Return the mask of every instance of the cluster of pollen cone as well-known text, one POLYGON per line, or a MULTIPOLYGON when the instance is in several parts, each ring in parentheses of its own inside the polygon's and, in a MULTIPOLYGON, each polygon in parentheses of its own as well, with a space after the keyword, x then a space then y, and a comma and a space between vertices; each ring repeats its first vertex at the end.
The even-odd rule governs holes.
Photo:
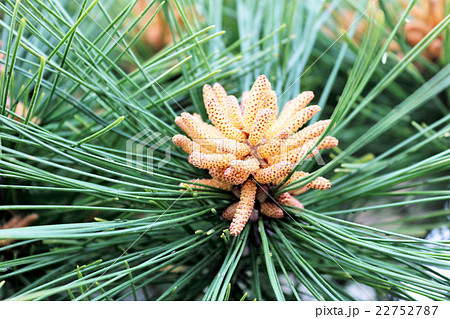
MULTIPOLYGON (((256 220, 259 213, 272 218, 283 218, 282 204, 304 208, 294 196, 303 193, 311 188, 325 190, 331 187, 330 181, 322 177, 318 177, 306 185, 292 191, 286 192, 274 199, 268 195, 271 188, 279 184, 291 171, 297 162, 304 158, 315 156, 322 149, 328 149, 337 146, 338 140, 331 136, 327 136, 316 146, 318 140, 329 124, 330 120, 320 121, 299 130, 308 121, 321 109, 318 105, 308 106, 314 95, 311 91, 304 92, 288 102, 280 113, 278 112, 277 97, 266 77, 262 75, 257 78, 250 91, 243 94, 240 104, 235 96, 228 95, 220 84, 208 85, 203 86, 204 102, 211 124, 205 123, 198 114, 183 113, 175 119, 176 124, 189 136, 177 135, 173 136, 173 142, 189 154, 188 160, 190 164, 202 169, 207 169, 212 179, 191 180, 192 184, 181 183, 181 187, 200 188, 205 185, 231 191, 239 197, 239 201, 229 206, 222 214, 223 219, 231 220, 230 231, 231 235, 236 236, 242 231, 249 219, 256 220)), ((295 171, 286 184, 291 183, 306 177, 310 173, 295 171)))

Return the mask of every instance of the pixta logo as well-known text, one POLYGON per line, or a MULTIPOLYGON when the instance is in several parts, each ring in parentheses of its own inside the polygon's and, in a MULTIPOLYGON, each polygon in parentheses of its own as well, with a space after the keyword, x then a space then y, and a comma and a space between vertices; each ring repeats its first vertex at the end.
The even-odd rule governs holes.
POLYGON ((126 141, 126 155, 127 165, 135 167, 142 170, 146 170, 148 174, 152 175, 154 169, 160 169, 171 160, 171 137, 165 136, 158 132, 153 132, 149 129, 145 129, 126 141))

